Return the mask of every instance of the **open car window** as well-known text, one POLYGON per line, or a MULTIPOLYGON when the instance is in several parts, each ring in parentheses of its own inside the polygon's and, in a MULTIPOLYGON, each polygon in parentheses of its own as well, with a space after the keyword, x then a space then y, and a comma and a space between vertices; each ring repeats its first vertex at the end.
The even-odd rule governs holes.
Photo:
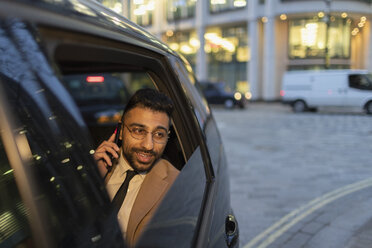
MULTIPOLYGON (((156 85, 147 72, 138 70, 131 72, 126 70, 125 72, 99 72, 101 71, 87 73, 73 74, 66 74, 61 76, 61 81, 75 101, 87 125, 96 147, 102 142, 111 136, 122 116, 123 111, 131 95, 139 89, 144 88, 151 88, 156 89, 156 85)), ((168 160, 175 167, 180 170, 185 164, 181 147, 172 124, 170 128, 170 132, 167 146, 163 154, 163 158, 168 160)))

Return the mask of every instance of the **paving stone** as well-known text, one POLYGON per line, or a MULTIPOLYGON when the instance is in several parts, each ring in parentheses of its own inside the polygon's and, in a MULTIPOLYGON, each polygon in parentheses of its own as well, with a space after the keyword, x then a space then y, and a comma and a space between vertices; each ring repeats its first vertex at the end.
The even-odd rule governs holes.
POLYGON ((291 239, 281 246, 281 248, 292 248, 296 247, 299 248, 304 246, 308 241, 311 237, 311 235, 304 233, 300 232, 294 235, 291 239))
POLYGON ((300 230, 303 232, 309 234, 315 234, 319 231, 324 227, 325 227, 325 224, 322 224, 318 222, 311 222, 309 223, 300 230))
MULTIPOLYGON (((244 110, 227 110, 220 108, 212 109, 223 141, 229 167, 231 190, 231 203, 240 226, 240 246, 244 247, 248 242, 288 214, 313 200, 341 187, 372 177, 371 155, 372 151, 372 117, 363 114, 332 112, 328 110, 322 110, 317 113, 294 114, 289 107, 278 103, 266 103, 256 102, 251 104, 244 110)), ((305 227, 305 223, 315 222, 326 225, 342 215, 344 205, 353 202, 362 202, 366 199, 354 194, 349 197, 342 197, 347 201, 340 204, 330 203, 314 212, 319 214, 322 210, 327 210, 313 220, 312 216, 305 218, 306 222, 298 226, 305 227)), ((316 226, 309 226, 310 231, 316 230, 316 226)), ((340 226, 346 222, 339 221, 340 226)), ((317 248, 327 246, 313 246, 317 248)), ((291 228, 291 232, 297 231, 291 228)))

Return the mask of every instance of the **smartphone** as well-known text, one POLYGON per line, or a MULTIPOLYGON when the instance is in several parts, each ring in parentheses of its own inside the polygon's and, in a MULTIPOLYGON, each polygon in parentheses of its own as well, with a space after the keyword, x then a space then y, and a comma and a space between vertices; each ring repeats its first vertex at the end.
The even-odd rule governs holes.
MULTIPOLYGON (((121 144, 121 140, 119 139, 120 135, 121 126, 121 122, 119 122, 116 127, 115 132, 114 130, 115 134, 114 143, 118 145, 120 148, 121 144)), ((112 166, 107 166, 106 169, 107 167, 107 172, 105 178, 112 170, 115 163, 116 165, 116 161, 117 159, 113 157, 114 156, 110 153, 108 153, 109 156, 112 162, 112 166)))

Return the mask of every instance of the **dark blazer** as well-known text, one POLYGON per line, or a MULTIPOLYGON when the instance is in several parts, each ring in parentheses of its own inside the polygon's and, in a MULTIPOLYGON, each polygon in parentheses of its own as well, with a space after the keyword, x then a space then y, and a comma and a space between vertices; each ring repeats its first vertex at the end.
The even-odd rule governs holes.
POLYGON ((163 198, 175 180, 179 173, 179 171, 171 164, 167 160, 161 159, 154 166, 151 170, 146 176, 142 184, 135 201, 131 211, 127 228, 126 236, 126 240, 129 246, 133 246, 140 236, 142 232, 160 204, 163 198))

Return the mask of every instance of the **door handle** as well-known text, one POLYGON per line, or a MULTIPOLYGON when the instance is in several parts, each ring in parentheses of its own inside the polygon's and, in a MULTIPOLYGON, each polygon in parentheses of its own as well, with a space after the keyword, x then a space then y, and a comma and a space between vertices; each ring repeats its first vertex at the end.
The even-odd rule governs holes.
POLYGON ((239 241, 239 232, 238 223, 234 215, 228 215, 225 220, 225 232, 226 236, 225 237, 227 246, 230 248, 232 247, 236 247, 239 241))

